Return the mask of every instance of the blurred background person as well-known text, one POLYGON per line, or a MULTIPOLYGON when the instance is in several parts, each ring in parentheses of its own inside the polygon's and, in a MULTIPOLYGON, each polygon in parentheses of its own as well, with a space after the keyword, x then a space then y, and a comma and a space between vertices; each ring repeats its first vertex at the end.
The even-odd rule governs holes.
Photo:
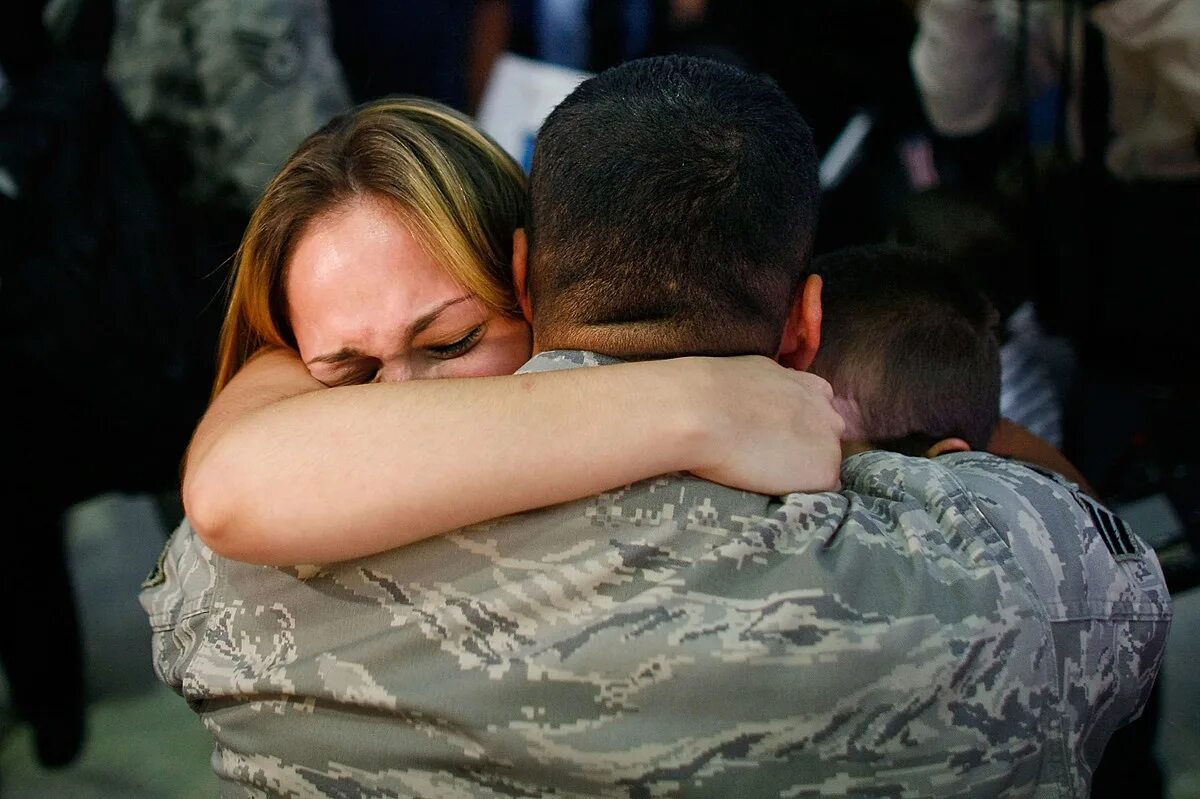
POLYGON ((0 626, 0 656, 14 709, 34 728, 38 760, 46 766, 61 766, 75 759, 84 743, 85 691, 77 614, 63 546, 62 513, 73 504, 106 491, 151 492, 163 499, 164 525, 172 526, 180 513, 177 482, 181 454, 208 398, 219 313, 223 270, 261 189, 299 140, 350 102, 329 43, 327 16, 322 2, 67 0, 8 4, 0 14, 0 68, 6 76, 0 118, 0 351, 10 373, 8 401, 22 422, 8 426, 5 452, 24 476, 2 487, 11 532, 20 542, 28 564, 0 582, 0 597, 8 607, 26 608, 36 599, 38 612, 18 611, 0 626))
POLYGON ((1200 349, 1191 304, 1200 283, 1196 269, 1179 267, 1200 261, 1200 240, 1190 223, 1200 205, 1200 4, 1183 0, 1047 0, 921 0, 915 5, 920 28, 912 52, 913 70, 928 117, 939 134, 946 179, 960 187, 995 198, 1023 217, 1040 319, 1053 330, 1068 336, 1077 346, 1082 365, 1073 409, 1077 462, 1114 490, 1127 440, 1147 430, 1121 429, 1118 442, 1096 435, 1094 415, 1121 416, 1145 427, 1175 428, 1188 417, 1177 409, 1195 400, 1195 376, 1178 364, 1194 361, 1200 349), (1148 408, 1145 385, 1171 397, 1164 407, 1148 408))
MULTIPOLYGON (((985 197, 1019 222, 1028 272, 1023 277, 1037 308, 1026 306, 1024 327, 1035 332, 1024 363, 1053 372, 1056 363, 1045 358, 1043 326, 1068 338, 1079 363, 1064 370, 1058 360, 1058 390, 1063 391, 1064 449, 1111 502, 1163 498, 1171 527, 1180 518, 1182 562, 1166 557, 1168 583, 1176 593, 1197 585, 1197 524, 1200 520, 1200 438, 1193 416, 1199 394, 1193 365, 1200 351, 1193 302, 1200 285, 1200 238, 1192 223, 1200 206, 1200 4, 1189 0, 916 0, 919 31, 912 52, 912 66, 928 118, 938 133, 944 176, 962 190, 985 197)), ((1095 796, 1118 795, 1131 788, 1144 795, 1162 795, 1162 776, 1152 754, 1158 707, 1155 698, 1142 721, 1119 734, 1109 747, 1123 755, 1109 758, 1095 782, 1095 796)))

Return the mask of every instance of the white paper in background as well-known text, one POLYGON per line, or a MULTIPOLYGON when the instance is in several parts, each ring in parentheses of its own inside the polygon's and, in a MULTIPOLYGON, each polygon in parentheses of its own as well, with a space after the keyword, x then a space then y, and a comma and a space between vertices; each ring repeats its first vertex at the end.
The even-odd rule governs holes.
POLYGON ((874 119, 864 111, 859 111, 851 117, 846 126, 831 146, 820 163, 819 170, 820 185, 822 190, 829 191, 837 187, 861 156, 863 144, 874 125, 874 119))
POLYGON ((491 73, 477 116, 480 126, 491 136, 528 172, 532 163, 533 146, 538 129, 551 110, 581 82, 592 74, 505 53, 497 61, 491 73))

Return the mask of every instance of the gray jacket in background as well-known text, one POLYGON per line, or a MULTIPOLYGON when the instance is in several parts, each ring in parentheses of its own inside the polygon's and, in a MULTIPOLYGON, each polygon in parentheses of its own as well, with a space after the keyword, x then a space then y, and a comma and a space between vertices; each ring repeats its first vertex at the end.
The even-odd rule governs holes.
MULTIPOLYGON (((1200 177, 1200 151, 1196 150, 1200 127, 1200 3, 1195 0, 1111 0, 1096 4, 1085 14, 1103 35, 1111 108, 1108 120, 1111 134, 1105 161, 1112 174, 1124 180, 1177 180, 1200 177)), ((1016 0, 924 0, 916 7, 919 30, 911 52, 911 64, 927 115, 937 132, 951 137, 979 134, 1017 103, 1017 55, 1021 3, 1016 0)), ((1060 80, 1064 60, 1069 58, 1077 73, 1082 62, 1083 13, 1066 14, 1067 5, 1061 0, 1028 3, 1028 89, 1035 97, 1060 80), (1063 35, 1067 19, 1074 22, 1069 36, 1063 35), (1063 51, 1066 39, 1072 41, 1072 53, 1063 51)), ((1062 89, 1070 93, 1068 130, 1072 149, 1079 155, 1078 84, 1062 89)))
POLYGON ((304 138, 353 105, 331 41, 330 17, 326 0, 118 0, 113 44, 107 71, 135 123, 151 132, 151 138, 171 142, 186 156, 190 201, 221 199, 249 214, 267 185, 304 138))

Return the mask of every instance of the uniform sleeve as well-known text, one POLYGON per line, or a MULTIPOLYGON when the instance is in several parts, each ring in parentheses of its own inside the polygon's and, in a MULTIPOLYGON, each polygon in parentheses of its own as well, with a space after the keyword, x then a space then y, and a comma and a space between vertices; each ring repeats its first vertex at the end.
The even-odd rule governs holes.
POLYGON ((169 539, 154 570, 142 584, 139 600, 149 619, 152 632, 152 648, 153 666, 157 677, 179 694, 184 695, 183 675, 199 644, 201 633, 212 609, 218 578, 218 564, 214 553, 203 544, 185 519, 169 539))
POLYGON ((1140 716, 1160 669, 1173 609, 1157 557, 1121 519, 1057 474, 981 453, 965 453, 938 458, 968 490, 979 510, 1007 541, 1023 576, 1038 597, 1051 627, 1067 744, 1071 752, 1074 786, 1083 795, 1112 733, 1140 716))

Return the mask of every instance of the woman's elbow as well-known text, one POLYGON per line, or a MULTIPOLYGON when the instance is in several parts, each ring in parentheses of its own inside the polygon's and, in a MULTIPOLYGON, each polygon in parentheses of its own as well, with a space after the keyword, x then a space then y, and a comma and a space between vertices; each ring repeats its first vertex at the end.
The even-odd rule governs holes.
POLYGON ((203 467, 189 467, 184 476, 182 487, 182 497, 185 513, 190 525, 204 543, 216 553, 225 556, 230 556, 227 550, 229 527, 228 520, 231 514, 226 506, 229 499, 213 485, 214 482, 203 467))
POLYGON ((223 470, 210 463, 189 467, 184 476, 182 487, 182 498, 188 522, 203 542, 218 555, 235 560, 256 562, 260 559, 252 546, 253 542, 246 532, 253 529, 254 522, 240 509, 236 491, 237 479, 230 470, 223 470))
POLYGON ((265 503, 242 501, 236 489, 231 489, 230 472, 213 476, 202 469, 185 474, 182 492, 185 512, 190 525, 204 543, 216 554, 229 559, 257 565, 282 565, 292 562, 276 550, 279 543, 271 533, 275 520, 261 516, 265 503))

